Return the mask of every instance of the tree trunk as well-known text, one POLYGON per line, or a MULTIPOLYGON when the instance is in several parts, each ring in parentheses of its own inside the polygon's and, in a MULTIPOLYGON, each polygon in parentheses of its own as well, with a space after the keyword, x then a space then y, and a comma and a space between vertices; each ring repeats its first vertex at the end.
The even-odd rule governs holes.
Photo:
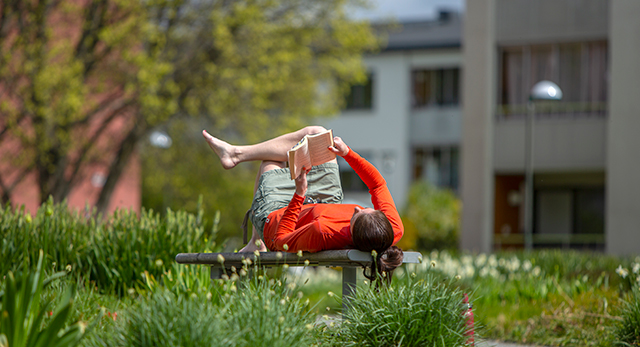
POLYGON ((100 192, 96 205, 97 211, 99 214, 106 215, 115 187, 130 160, 135 149, 135 146, 146 130, 146 126, 136 124, 123 141, 107 173, 106 181, 100 192))

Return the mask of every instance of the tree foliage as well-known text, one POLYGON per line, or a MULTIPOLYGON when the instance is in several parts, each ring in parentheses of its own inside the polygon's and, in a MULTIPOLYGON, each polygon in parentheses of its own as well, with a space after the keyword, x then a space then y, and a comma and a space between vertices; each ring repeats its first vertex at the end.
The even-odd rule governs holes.
POLYGON ((157 126, 182 117, 203 116, 209 118, 213 134, 231 133, 249 143, 300 126, 310 117, 335 113, 340 105, 340 96, 351 82, 365 78, 360 54, 377 47, 378 42, 367 23, 348 21, 344 13, 349 0, 156 0, 140 1, 118 0, 68 1, 52 0, 0 1, 0 145, 8 154, 1 157, 0 186, 3 202, 10 201, 13 190, 27 174, 35 172, 42 202, 51 194, 57 202, 70 194, 71 189, 97 167, 106 171, 106 180, 96 203, 99 211, 105 211, 114 188, 135 151, 137 144, 157 126))
MULTIPOLYGON (((234 236, 239 240, 241 223, 245 213, 251 205, 254 182, 259 165, 246 163, 235 167, 231 172, 223 169, 218 158, 202 138, 201 129, 210 127, 210 123, 205 119, 191 119, 187 121, 177 121, 166 124, 163 130, 172 139, 172 145, 167 148, 156 147, 145 141, 140 148, 142 163, 142 205, 146 208, 165 213, 168 207, 173 210, 184 210, 194 213, 198 210, 198 197, 203 196, 202 210, 209 220, 219 212, 220 217, 218 235, 222 239, 234 236)), ((229 243, 229 247, 236 246, 229 243)))

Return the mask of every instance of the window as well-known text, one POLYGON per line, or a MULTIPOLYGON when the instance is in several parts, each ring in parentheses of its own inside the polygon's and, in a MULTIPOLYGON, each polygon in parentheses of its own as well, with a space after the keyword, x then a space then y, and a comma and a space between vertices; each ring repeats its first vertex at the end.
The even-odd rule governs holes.
POLYGON ((456 191, 458 187, 458 174, 459 152, 457 147, 426 147, 424 148, 418 148, 414 150, 414 165, 413 176, 414 180, 425 180, 436 186, 441 187, 449 188, 456 191))
POLYGON ((605 226, 605 192, 603 188, 594 188, 592 189, 579 189, 574 192, 574 214, 575 224, 574 233, 583 234, 604 234, 605 226))
POLYGON ((604 244, 605 216, 605 190, 600 187, 567 187, 565 188, 557 188, 537 189, 534 198, 535 203, 534 218, 534 232, 540 235, 538 239, 541 246, 548 247, 562 247, 601 250, 604 244), (549 235, 557 236, 564 235, 564 237, 553 237, 549 238, 549 235))
POLYGON ((440 106, 445 105, 459 105, 459 68, 451 68, 447 69, 413 70, 412 74, 412 82, 413 90, 412 107, 416 108, 425 107, 436 105, 440 106))
POLYGON ((373 91, 373 74, 369 73, 367 77, 367 81, 363 84, 355 84, 350 87, 350 91, 346 98, 346 110, 368 110, 372 109, 373 101, 372 103, 373 91))
POLYGON ((607 42, 584 42, 582 43, 570 43, 507 47, 501 48, 501 89, 499 93, 502 114, 506 115, 515 114, 524 114, 529 92, 533 85, 542 80, 549 80, 557 83, 563 92, 563 101, 546 107, 553 107, 545 113, 584 113, 604 115, 606 110, 607 92, 606 76, 607 72, 607 42))

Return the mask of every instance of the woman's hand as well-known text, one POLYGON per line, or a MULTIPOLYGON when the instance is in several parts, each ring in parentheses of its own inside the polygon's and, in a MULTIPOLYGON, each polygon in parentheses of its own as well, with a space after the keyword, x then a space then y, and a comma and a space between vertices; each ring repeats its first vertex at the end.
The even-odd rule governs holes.
POLYGON ((327 148, 335 154, 342 157, 348 154, 350 149, 349 148, 343 141, 341 138, 336 136, 335 138, 334 136, 334 146, 330 146, 327 148))
POLYGON ((300 196, 305 196, 307 189, 307 180, 306 176, 310 169, 303 168, 301 173, 295 180, 296 189, 295 193, 300 196))

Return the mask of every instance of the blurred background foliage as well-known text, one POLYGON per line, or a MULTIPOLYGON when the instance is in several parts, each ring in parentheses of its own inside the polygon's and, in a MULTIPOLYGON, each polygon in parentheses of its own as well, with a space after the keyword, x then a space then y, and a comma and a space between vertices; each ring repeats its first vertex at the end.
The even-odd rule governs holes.
MULTIPOLYGON (((57 203, 67 197, 71 189, 97 167, 104 168, 106 180, 96 203, 99 212, 106 211, 114 187, 139 144, 158 127, 173 126, 185 118, 200 117, 208 119, 207 128, 213 135, 245 142, 256 142, 300 127, 315 116, 336 114, 350 84, 365 80, 361 54, 378 48, 379 42, 368 23, 346 20, 345 7, 364 3, 357 0, 313 0, 231 1, 155 0, 143 1, 99 0, 80 2, 32 0, 0 2, 0 88, 3 92, 0 98, 0 143, 14 155, 1 156, 10 172, 0 172, 0 185, 3 203, 9 202, 13 190, 28 173, 36 173, 41 203, 51 195, 57 203)), ((201 164, 180 160, 181 164, 194 170, 201 164)), ((223 191, 226 186, 209 179, 209 185, 223 191)), ((176 136, 177 142, 187 135, 176 136)))
POLYGON ((450 190, 437 187, 425 181, 413 183, 410 188, 407 202, 401 216, 405 229, 405 234, 398 244, 402 249, 417 249, 430 251, 434 249, 443 250, 457 250, 460 226, 461 200, 450 190))
MULTIPOLYGON (((142 206, 163 213, 168 209, 189 211, 197 214, 198 206, 197 196, 202 196, 201 208, 210 221, 219 212, 221 217, 218 225, 220 242, 230 238, 229 247, 238 246, 242 235, 240 226, 245 213, 251 205, 254 181, 258 166, 256 163, 248 163, 237 166, 232 172, 224 170, 215 154, 206 143, 200 133, 202 129, 209 128, 210 124, 204 119, 187 121, 179 121, 168 123, 165 128, 167 134, 172 140, 172 145, 167 148, 156 147, 147 142, 143 143, 141 147, 142 175, 142 206)), ((208 224, 205 228, 212 227, 208 224)))

